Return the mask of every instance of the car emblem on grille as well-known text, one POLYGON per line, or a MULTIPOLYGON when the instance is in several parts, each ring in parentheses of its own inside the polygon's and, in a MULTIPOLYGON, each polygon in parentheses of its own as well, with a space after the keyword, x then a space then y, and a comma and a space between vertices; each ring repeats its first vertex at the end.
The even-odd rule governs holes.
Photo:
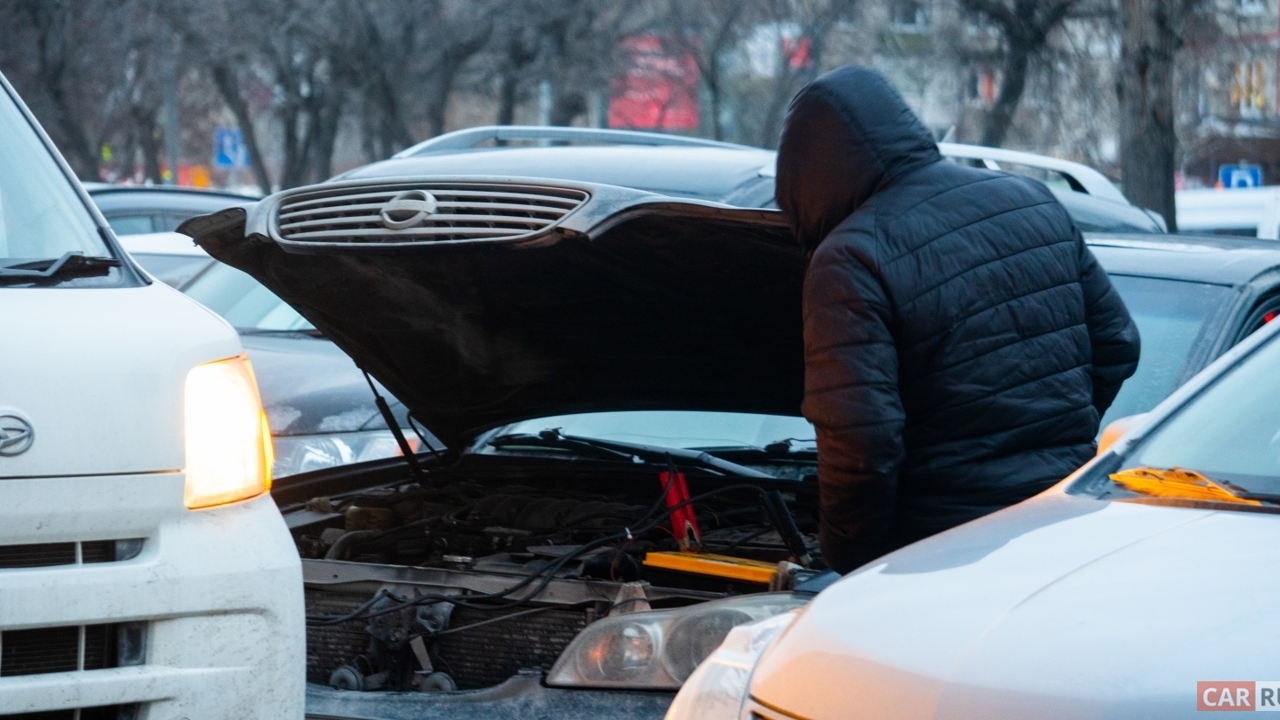
POLYGON ((400 230, 410 228, 418 224, 438 210, 438 204, 436 198, 428 192, 421 190, 409 190, 398 194, 381 207, 379 214, 384 226, 392 230, 400 230))
POLYGON ((31 446, 34 440, 34 432, 32 426, 24 419, 15 415, 0 415, 0 456, 15 456, 26 452, 31 446))

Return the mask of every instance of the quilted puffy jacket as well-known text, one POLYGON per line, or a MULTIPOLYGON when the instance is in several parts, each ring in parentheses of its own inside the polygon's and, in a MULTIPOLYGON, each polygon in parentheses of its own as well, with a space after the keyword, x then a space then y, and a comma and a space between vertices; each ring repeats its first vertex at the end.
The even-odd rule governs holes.
POLYGON ((1092 457, 1100 417, 1139 362, 1139 336, 1127 310, 1066 212, 1043 185, 1024 177, 944 162, 930 134, 879 73, 848 66, 822 76, 800 92, 789 109, 778 155, 777 202, 811 256, 803 297, 806 372, 803 413, 817 428, 823 557, 829 566, 844 573, 890 550, 1025 499, 1055 483, 1092 457))

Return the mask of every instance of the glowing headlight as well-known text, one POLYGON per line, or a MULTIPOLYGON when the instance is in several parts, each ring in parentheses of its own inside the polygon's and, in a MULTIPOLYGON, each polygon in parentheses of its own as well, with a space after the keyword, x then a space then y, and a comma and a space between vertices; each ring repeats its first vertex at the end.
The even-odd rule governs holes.
POLYGON ((242 355, 197 366, 188 373, 184 390, 185 485, 184 502, 189 509, 203 508, 253 497, 269 490, 271 482, 272 446, 253 371, 248 358, 242 355))
POLYGON ((608 617, 591 624, 568 646, 548 675, 547 684, 552 686, 647 689, 677 689, 736 626, 787 612, 804 604, 808 598, 787 593, 765 593, 709 602, 679 609, 639 612, 608 617))
MULTIPOLYGON (((275 478, 341 465, 399 456, 401 452, 393 434, 386 430, 318 435, 278 436, 274 440, 276 458, 273 473, 275 478)), ((420 443, 416 437, 409 436, 408 441, 415 452, 420 443)))
POLYGON ((669 709, 665 720, 737 720, 741 717, 743 704, 748 698, 751 676, 762 655, 799 615, 800 610, 794 610, 753 623, 737 626, 731 630, 721 646, 710 655, 689 678, 679 692, 669 709))

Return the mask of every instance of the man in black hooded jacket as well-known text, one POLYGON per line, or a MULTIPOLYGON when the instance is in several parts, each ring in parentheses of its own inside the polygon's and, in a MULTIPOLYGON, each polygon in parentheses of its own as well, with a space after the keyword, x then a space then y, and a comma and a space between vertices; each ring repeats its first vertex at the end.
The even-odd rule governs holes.
POLYGON ((880 74, 852 65, 821 76, 798 94, 789 109, 778 155, 776 200, 811 256, 803 297, 806 374, 803 413, 817 427, 823 556, 829 567, 844 573, 888 551, 1020 501, 1049 487, 1092 457, 1099 420, 1140 358, 1138 332, 1122 301, 1063 208, 1044 186, 1028 178, 945 162, 930 134, 880 74))

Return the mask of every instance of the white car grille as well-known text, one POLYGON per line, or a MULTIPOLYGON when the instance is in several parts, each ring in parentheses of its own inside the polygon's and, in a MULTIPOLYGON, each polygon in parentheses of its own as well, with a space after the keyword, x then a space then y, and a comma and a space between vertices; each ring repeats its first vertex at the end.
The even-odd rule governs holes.
POLYGON ((289 242, 365 244, 393 244, 469 240, 508 240, 534 235, 555 225, 589 198, 586 192, 576 189, 512 184, 407 182, 307 190, 283 199, 275 216, 275 229, 280 239, 289 242))

